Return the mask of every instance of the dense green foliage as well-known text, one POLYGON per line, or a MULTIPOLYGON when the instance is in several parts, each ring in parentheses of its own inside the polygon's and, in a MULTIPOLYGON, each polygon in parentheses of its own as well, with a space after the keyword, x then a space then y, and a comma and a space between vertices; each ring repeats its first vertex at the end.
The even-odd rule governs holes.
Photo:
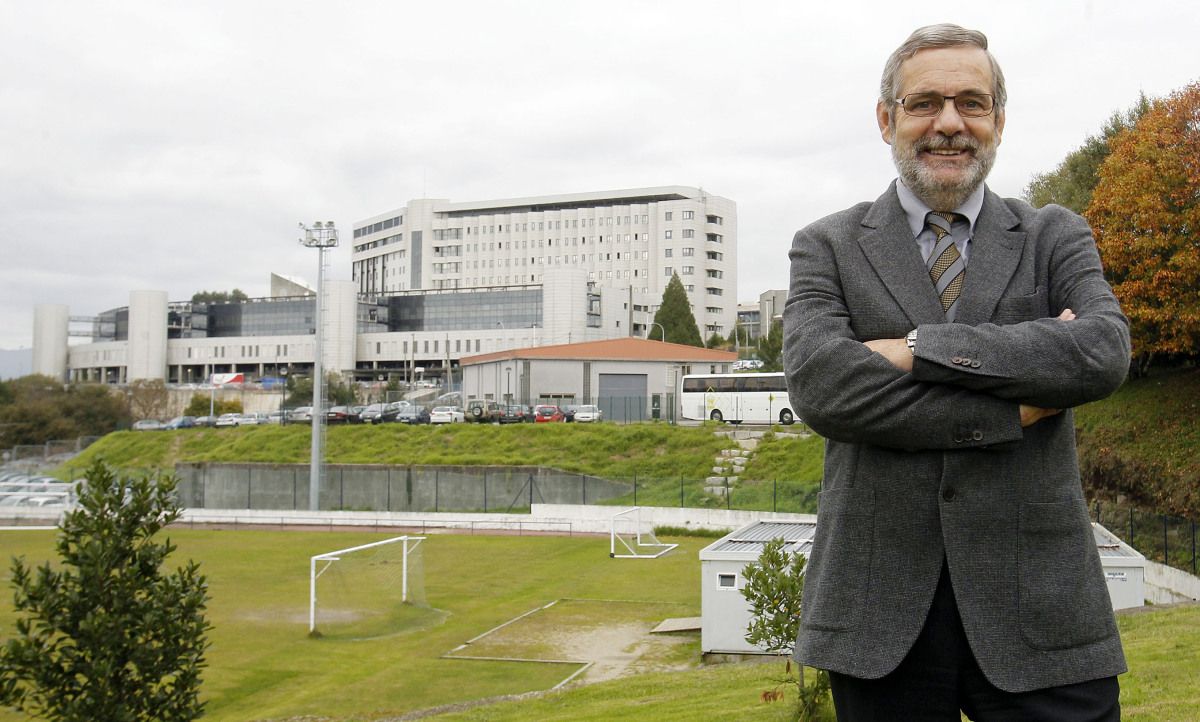
POLYGON ((247 300, 249 296, 239 289, 235 288, 231 292, 219 291, 201 291, 194 293, 191 302, 194 303, 222 303, 241 302, 247 300))
POLYGON ((194 561, 167 575, 160 569, 175 547, 170 541, 156 541, 153 537, 181 513, 173 501, 174 483, 166 478, 120 479, 100 463, 88 469, 77 507, 64 516, 56 548, 59 563, 32 566, 17 558, 12 564, 12 584, 15 589, 16 632, 0 649, 0 702, 29 714, 63 722, 110 720, 117 722, 183 721, 197 718, 202 712, 199 690, 208 626, 204 616, 207 599, 206 583, 194 561))
MULTIPOLYGON (((288 376, 286 383, 286 390, 287 394, 283 402, 284 408, 293 408, 312 405, 313 401, 313 381, 311 377, 305 376, 288 376)), ((351 405, 357 403, 356 394, 354 385, 345 381, 337 374, 328 374, 325 381, 324 392, 328 405, 351 405)))
POLYGON ((758 359, 764 362, 760 372, 775 372, 782 371, 782 351, 783 341, 782 322, 777 320, 772 322, 768 335, 764 337, 760 337, 758 341, 758 359))
MULTIPOLYGON (((787 552, 787 542, 780 537, 767 542, 757 560, 746 565, 741 573, 746 583, 740 591, 749 604, 751 620, 745 636, 746 641, 770 652, 786 654, 785 671, 778 684, 795 687, 796 697, 794 708, 797 720, 811 720, 827 718, 830 711, 828 701, 830 688, 828 674, 817 670, 811 684, 806 684, 802 666, 799 673, 793 676, 790 654, 794 649, 800 626, 801 605, 807 559, 803 554, 787 552)), ((764 693, 763 699, 777 699, 781 694, 777 688, 764 693)))
POLYGON ((242 401, 236 399, 224 400, 214 398, 207 394, 194 394, 183 411, 183 415, 197 417, 210 415, 210 408, 213 416, 231 413, 243 413, 242 401))
POLYGON ((1079 214, 1083 214, 1090 204, 1093 192, 1099 180, 1100 168, 1111 153, 1111 143, 1119 134, 1135 125, 1138 120, 1149 108, 1149 100, 1143 94, 1131 108, 1123 112, 1114 112, 1097 135, 1089 135, 1080 147, 1068 154, 1054 171, 1036 175, 1026 188, 1024 194, 1025 199, 1037 208, 1052 203, 1061 205, 1079 214))
POLYGON ((47 376, 30 375, 21 378, 0 382, 0 448, 8 448, 16 445, 41 444, 51 440, 75 439, 81 436, 96 436, 130 426, 130 414, 125 399, 113 393, 110 388, 102 385, 77 385, 67 386, 47 376))
POLYGON ((673 274, 663 294, 662 303, 656 313, 653 324, 646 338, 699 347, 704 345, 685 289, 677 274, 673 274))

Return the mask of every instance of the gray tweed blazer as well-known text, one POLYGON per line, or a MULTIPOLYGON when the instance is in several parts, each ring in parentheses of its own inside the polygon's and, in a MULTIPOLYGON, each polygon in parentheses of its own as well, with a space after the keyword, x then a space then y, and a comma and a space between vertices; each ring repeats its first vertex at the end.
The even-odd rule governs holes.
POLYGON ((1131 357, 1127 323, 1105 279, 1090 230, 1082 218, 1056 205, 1040 209, 987 192, 977 223, 955 324, 947 323, 892 185, 880 198, 817 221, 796 234, 791 251, 790 290, 784 313, 784 362, 793 409, 827 442, 816 537, 808 568, 796 657, 805 664, 865 678, 879 678, 898 666, 923 625, 945 557, 970 646, 988 679, 1001 689, 1018 692, 1119 674, 1127 669, 1081 491, 1071 411, 1020 427, 1018 403, 1064 409, 1105 397, 1122 384, 1131 357), (902 337, 915 327, 919 330, 913 373, 902 373, 859 341, 902 337), (1066 307, 1078 314, 1072 322, 1054 318, 1066 307))

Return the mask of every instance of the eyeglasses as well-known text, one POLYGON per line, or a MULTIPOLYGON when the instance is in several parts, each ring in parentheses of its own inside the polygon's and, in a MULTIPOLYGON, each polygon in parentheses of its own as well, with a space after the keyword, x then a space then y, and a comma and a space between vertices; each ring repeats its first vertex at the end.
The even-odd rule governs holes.
POLYGON ((975 118, 989 116, 994 111, 994 100, 992 95, 977 93, 966 93, 955 96, 946 96, 932 92, 909 94, 895 101, 903 108, 906 114, 916 117, 936 117, 941 113, 947 101, 953 101, 959 116, 975 118))

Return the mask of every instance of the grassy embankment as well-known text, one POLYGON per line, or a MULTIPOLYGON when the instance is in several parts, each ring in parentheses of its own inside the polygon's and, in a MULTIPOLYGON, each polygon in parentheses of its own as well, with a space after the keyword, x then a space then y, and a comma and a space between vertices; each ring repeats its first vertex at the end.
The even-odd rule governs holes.
MULTIPOLYGON (((729 506, 733 508, 806 512, 815 512, 822 448, 819 439, 766 438, 726 500, 723 495, 705 494, 703 479, 713 474, 714 459, 734 442, 715 435, 713 426, 683 427, 660 424, 576 424, 413 426, 390 424, 375 426, 344 426, 328 429, 326 461, 337 464, 452 465, 535 465, 622 481, 638 480, 637 504, 677 507, 681 501, 688 506, 729 506)), ((91 461, 98 458, 125 470, 172 470, 176 462, 219 462, 308 463, 310 430, 303 426, 261 426, 225 429, 190 429, 168 432, 119 432, 106 436, 58 472, 62 478, 77 478, 91 461)), ((632 494, 610 502, 624 505, 634 501, 632 494)))
MULTIPOLYGON (((782 664, 700 666, 698 634, 686 633, 656 642, 644 635, 632 644, 605 642, 607 631, 632 627, 642 632, 665 616, 696 616, 700 610, 698 550, 711 540, 678 537, 682 548, 655 561, 615 560, 607 557, 607 539, 433 535, 423 546, 424 589, 431 609, 410 610, 390 636, 354 639, 331 632, 320 640, 306 637, 308 556, 383 538, 367 533, 172 530, 168 533, 180 547, 170 564, 196 559, 209 580, 211 644, 202 692, 210 720, 387 720, 420 709, 548 689, 577 669, 577 665, 456 659, 444 655, 475 636, 556 599, 580 600, 574 615, 533 616, 527 629, 542 634, 541 639, 487 638, 487 651, 498 656, 585 659, 590 655, 625 656, 627 676, 519 701, 472 707, 432 718, 446 720, 739 720, 783 720, 786 706, 760 702, 760 694, 781 671, 782 664)), ((1138 722, 1200 719, 1200 700, 1195 693, 1200 671, 1200 607, 1194 606, 1119 616, 1131 672, 1122 678, 1123 719, 1138 722)), ((2 532, 4 554, 23 554, 32 562, 53 554, 53 531, 2 532)), ((0 641, 12 634, 14 618, 11 593, 0 594, 0 641)), ((0 567, 0 588, 9 589, 8 566, 0 567)), ((18 722, 20 715, 0 710, 0 722, 18 722)))

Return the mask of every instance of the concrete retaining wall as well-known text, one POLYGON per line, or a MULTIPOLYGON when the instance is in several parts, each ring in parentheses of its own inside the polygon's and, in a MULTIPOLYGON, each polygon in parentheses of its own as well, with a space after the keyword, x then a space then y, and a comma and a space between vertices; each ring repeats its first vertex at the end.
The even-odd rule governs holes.
POLYGON ((1145 594, 1147 601, 1156 604, 1165 604, 1189 601, 1200 601, 1200 578, 1183 571, 1146 559, 1145 566, 1145 594))

